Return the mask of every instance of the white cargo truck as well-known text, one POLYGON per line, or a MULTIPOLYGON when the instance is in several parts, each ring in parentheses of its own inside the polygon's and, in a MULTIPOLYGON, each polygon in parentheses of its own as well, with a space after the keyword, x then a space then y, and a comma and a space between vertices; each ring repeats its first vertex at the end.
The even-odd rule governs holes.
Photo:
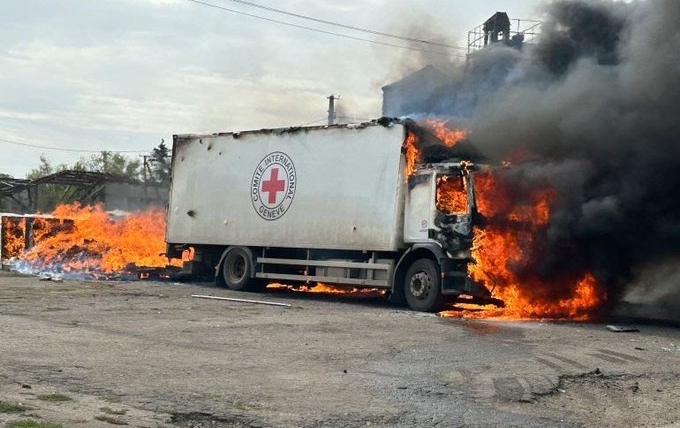
POLYGON ((192 275, 214 275, 216 282, 235 290, 256 290, 271 282, 298 284, 321 282, 329 284, 388 289, 391 301, 405 302, 416 311, 434 311, 440 308, 445 296, 468 295, 488 298, 489 291, 470 280, 467 276, 475 206, 472 166, 459 160, 417 164, 408 174, 404 145, 408 133, 420 132, 415 122, 382 119, 361 124, 279 129, 205 135, 175 135, 173 144, 172 181, 167 219, 166 243, 168 257, 180 257, 183 251, 193 248, 193 260, 185 264, 185 272, 192 275), (437 186, 442 179, 458 181, 467 202, 462 212, 445 212, 438 209, 437 186))

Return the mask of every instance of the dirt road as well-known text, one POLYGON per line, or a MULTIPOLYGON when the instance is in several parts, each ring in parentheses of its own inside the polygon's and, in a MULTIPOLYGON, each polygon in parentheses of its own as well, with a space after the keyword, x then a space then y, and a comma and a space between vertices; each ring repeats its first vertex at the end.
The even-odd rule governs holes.
POLYGON ((328 297, 279 291, 256 295, 232 292, 207 285, 148 283, 50 282, 0 272, 0 427, 11 421, 28 419, 48 421, 67 427, 108 427, 125 424, 135 427, 529 427, 680 426, 680 332, 677 328, 641 325, 636 333, 614 333, 599 324, 473 321, 445 319, 398 309, 381 300, 352 297, 328 297), (278 307, 191 298, 193 293, 290 303, 291 307, 278 307))

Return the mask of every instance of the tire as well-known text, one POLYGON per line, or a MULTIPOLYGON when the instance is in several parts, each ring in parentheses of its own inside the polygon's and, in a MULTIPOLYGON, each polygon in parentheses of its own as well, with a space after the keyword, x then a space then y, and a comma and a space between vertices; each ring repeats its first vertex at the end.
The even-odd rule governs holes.
POLYGON ((439 269, 435 261, 428 259, 420 259, 412 263, 406 274, 404 284, 404 292, 407 304, 413 311, 428 312, 436 312, 442 309, 443 303, 443 297, 441 293, 441 287, 439 269))
POLYGON ((229 289, 237 291, 249 291, 254 287, 255 279, 251 278, 250 274, 252 270, 253 263, 250 254, 244 249, 240 247, 235 247, 228 252, 223 261, 221 271, 224 282, 229 289))

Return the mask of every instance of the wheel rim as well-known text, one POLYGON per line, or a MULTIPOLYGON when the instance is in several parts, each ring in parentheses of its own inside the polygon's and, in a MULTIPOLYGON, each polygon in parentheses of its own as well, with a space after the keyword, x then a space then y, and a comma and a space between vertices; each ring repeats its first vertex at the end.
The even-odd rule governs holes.
POLYGON ((230 259, 227 265, 227 275, 232 282, 237 282, 241 281, 244 277, 246 273, 246 262, 244 257, 240 255, 237 255, 230 259))
POLYGON ((432 286, 432 278, 427 272, 421 271, 412 276, 410 280, 409 285, 410 294, 416 298, 422 300, 428 295, 430 290, 432 286))

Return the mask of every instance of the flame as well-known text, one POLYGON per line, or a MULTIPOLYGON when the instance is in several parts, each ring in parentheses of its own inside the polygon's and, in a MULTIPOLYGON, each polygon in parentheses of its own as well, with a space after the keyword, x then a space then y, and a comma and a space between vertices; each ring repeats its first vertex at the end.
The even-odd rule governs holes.
POLYGON ((436 193, 437 209, 444 212, 451 213, 467 213, 467 190, 465 187, 465 183, 461 177, 444 176, 437 179, 437 186, 436 193))
POLYGON ((44 216, 29 217, 25 217, 18 215, 2 215, 2 240, 3 246, 1 255, 3 259, 7 259, 21 256, 26 250, 26 245, 33 245, 60 231, 70 227, 71 223, 62 220, 44 216), (28 232, 29 236, 25 236, 28 232))
POLYGON ((194 260, 195 253, 195 249, 194 247, 190 247, 188 248, 182 252, 181 258, 182 262, 189 262, 193 260, 194 260))
POLYGON ((416 145, 418 138, 413 132, 407 131, 405 140, 403 144, 403 152, 404 150, 406 164, 405 165, 405 172, 406 178, 414 173, 419 154, 419 151, 416 145))
POLYGON ((570 296, 554 301, 527 299, 526 293, 523 287, 514 284, 500 289, 496 296, 500 297, 505 303, 507 307, 499 308, 494 305, 479 305, 464 303, 455 303, 455 310, 449 310, 438 313, 443 317, 485 318, 522 320, 539 319, 558 319, 578 321, 586 321, 591 319, 593 309, 601 304, 603 297, 598 291, 596 280, 591 273, 586 273, 581 279, 576 281, 570 296))
POLYGON ((301 287, 301 291, 304 291, 312 293, 335 294, 368 295, 378 294, 383 295, 386 291, 382 289, 366 288, 346 287, 329 285, 322 283, 317 283, 313 286, 305 286, 301 287))
MULTIPOLYGON (((494 298, 504 301, 505 307, 481 306, 468 303, 458 304, 458 308, 465 309, 465 316, 522 319, 546 318, 557 319, 588 320, 607 297, 601 291, 593 274, 589 272, 575 272, 559 278, 547 278, 537 272, 536 266, 544 255, 542 238, 549 227, 551 208, 559 198, 556 190, 547 185, 532 189, 514 189, 493 171, 475 173, 475 191, 477 210, 484 220, 483 227, 475 226, 471 256, 474 262, 469 265, 469 274, 473 280, 483 284, 492 292, 494 298)), ((441 211, 452 213, 463 213, 467 211, 467 190, 463 181, 452 177, 440 177, 437 182, 437 208, 441 211)), ((427 120, 417 123, 419 127, 433 135, 448 147, 452 147, 469 136, 469 131, 448 128, 445 121, 427 120)), ((408 130, 403 146, 406 163, 405 172, 407 176, 413 174, 420 159, 419 134, 408 130)), ((530 153, 518 152, 516 156, 503 165, 507 168, 513 163, 532 158, 530 153)), ((442 312, 442 316, 461 316, 459 311, 442 312)))
POLYGON ((298 287, 279 283, 271 283, 267 285, 267 289, 272 290, 286 290, 307 293, 314 293, 338 295, 384 295, 387 290, 374 288, 358 288, 349 286, 337 286, 319 283, 297 286, 298 287))
MULTIPOLYGON (((418 127, 428 132, 433 135, 447 147, 451 148, 469 136, 469 131, 465 130, 447 128, 445 121, 431 120, 426 120, 418 123, 418 127)), ((407 130, 403 146, 403 151, 405 155, 406 164, 405 169, 405 175, 408 177, 415 172, 416 165, 419 161, 420 151, 417 145, 419 138, 414 132, 407 130)))
POLYGON ((23 252, 25 245, 26 218, 3 216, 1 218, 2 222, 1 226, 2 234, 2 246, 0 256, 1 259, 7 259, 18 256, 23 252))
POLYGON ((469 131, 465 130, 447 128, 445 121, 433 120, 426 120, 418 124, 425 128, 436 137, 444 143, 444 145, 450 148, 455 146, 455 145, 469 136, 469 131))
POLYGON ((70 229, 73 225, 72 221, 68 219, 64 219, 47 217, 37 217, 33 219, 32 226, 32 241, 34 245, 41 242, 45 239, 49 237, 70 229))
POLYGON ((460 316, 480 318, 525 319, 547 318, 552 319, 588 320, 605 299, 592 273, 588 272, 575 273, 558 278, 543 278, 536 273, 535 265, 544 257, 541 238, 550 222, 550 208, 555 202, 558 196, 555 190, 547 186, 539 189, 525 190, 520 200, 513 196, 512 189, 493 172, 475 174, 475 188, 478 212, 484 217, 484 227, 475 226, 472 253, 473 262, 468 267, 470 277, 490 289, 494 297, 503 301, 507 305, 503 308, 488 306, 455 305, 459 308, 466 309, 476 308, 478 312, 444 311, 441 316, 460 316))
POLYGON ((70 227, 58 227, 56 233, 48 234, 30 250, 23 254, 20 258, 37 269, 53 268, 69 272, 98 272, 105 273, 120 272, 129 264, 147 267, 165 267, 168 260, 160 255, 165 249, 164 239, 165 221, 163 210, 157 209, 150 209, 115 220, 106 213, 101 205, 85 206, 76 203, 71 205, 62 205, 57 207, 52 214, 56 218, 69 220, 60 220, 62 225, 67 222, 71 223, 70 227))
POLYGON ((52 231, 51 223, 46 219, 38 217, 33 220, 32 227, 33 236, 34 242, 39 242, 50 235, 52 231))

